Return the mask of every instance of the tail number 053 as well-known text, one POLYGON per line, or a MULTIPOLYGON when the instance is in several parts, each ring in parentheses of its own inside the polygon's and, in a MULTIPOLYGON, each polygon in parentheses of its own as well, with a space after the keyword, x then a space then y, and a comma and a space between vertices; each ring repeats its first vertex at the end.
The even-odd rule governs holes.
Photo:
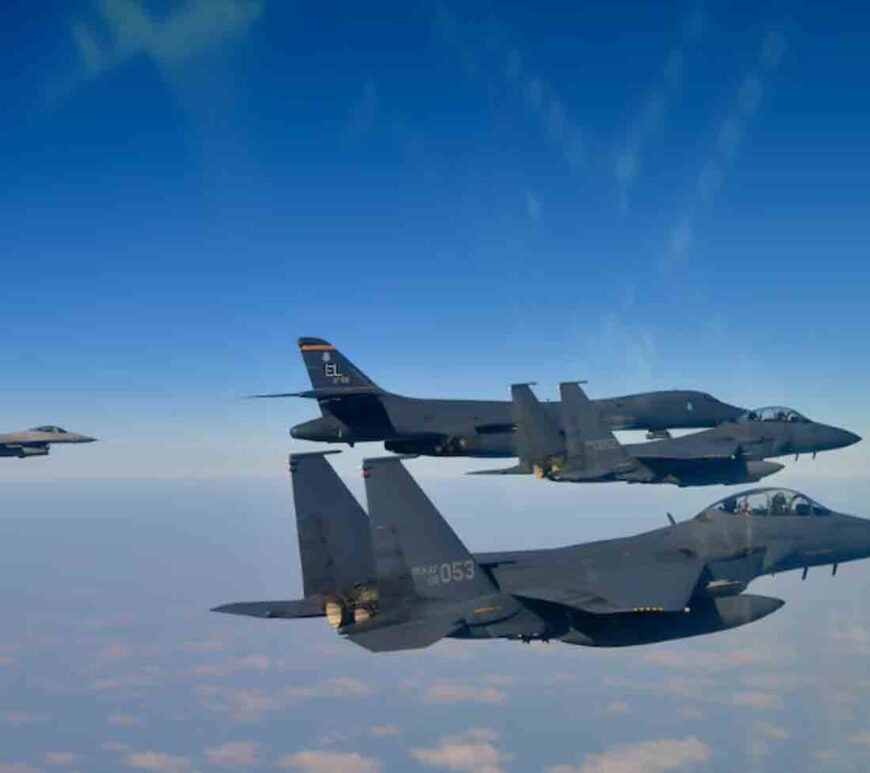
POLYGON ((473 579, 475 575, 475 563, 470 559, 456 561, 413 567, 412 571, 415 576, 422 576, 428 584, 435 585, 466 581, 473 579))

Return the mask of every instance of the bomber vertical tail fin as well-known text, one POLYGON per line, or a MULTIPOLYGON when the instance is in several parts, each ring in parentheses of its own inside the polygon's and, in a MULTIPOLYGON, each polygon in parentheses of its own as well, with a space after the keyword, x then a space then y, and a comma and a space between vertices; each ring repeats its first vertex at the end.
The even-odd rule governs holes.
POLYGON ((400 461, 400 456, 364 460, 364 473, 369 514, 372 526, 379 594, 382 602, 389 596, 413 594, 417 598, 432 600, 465 600, 494 592, 495 586, 400 461))
POLYGON ((340 395, 344 391, 357 393, 364 392, 379 393, 383 391, 333 345, 324 339, 311 337, 302 337, 297 341, 314 390, 340 395))

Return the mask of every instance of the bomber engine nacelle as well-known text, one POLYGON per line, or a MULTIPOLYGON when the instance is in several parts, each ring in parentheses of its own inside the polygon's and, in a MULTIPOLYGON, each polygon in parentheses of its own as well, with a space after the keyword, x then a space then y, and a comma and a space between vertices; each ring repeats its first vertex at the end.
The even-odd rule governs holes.
POLYGON ((390 440, 384 443, 386 450, 394 453, 446 457, 464 456, 475 457, 508 456, 512 454, 511 440, 504 435, 492 434, 481 434, 472 430, 468 433, 446 436, 437 436, 390 440))

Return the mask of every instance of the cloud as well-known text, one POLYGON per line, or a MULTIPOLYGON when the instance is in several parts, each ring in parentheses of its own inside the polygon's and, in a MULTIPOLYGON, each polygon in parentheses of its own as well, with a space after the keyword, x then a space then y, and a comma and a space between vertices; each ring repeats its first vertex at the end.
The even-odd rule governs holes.
POLYGON ((124 761, 127 766, 136 769, 150 771, 157 773, 192 773, 195 769, 192 762, 189 758, 152 751, 130 753, 124 761))
POLYGON ((734 667, 745 667, 751 665, 782 662, 784 652, 777 649, 775 656, 758 648, 747 648, 722 651, 693 651, 673 649, 665 649, 652 651, 644 657, 645 661, 652 664, 678 670, 697 672, 716 672, 734 667))
POLYGON ((239 720, 257 719, 261 714, 283 709, 287 706, 308 699, 338 697, 352 697, 365 695, 370 692, 369 687, 360 680, 353 677, 335 677, 319 684, 301 687, 290 686, 276 692, 266 692, 260 689, 246 688, 228 688, 216 685, 203 685, 198 688, 197 693, 202 705, 211 710, 229 713, 239 720))
POLYGON ((536 223, 541 221, 542 210, 539 198, 533 193, 529 191, 525 191, 525 203, 526 213, 530 220, 536 223))
POLYGON ((243 767, 258 764, 258 747, 256 743, 245 741, 230 741, 215 747, 207 748, 204 753, 207 760, 213 764, 226 767, 243 767))
POLYGON ((273 667, 273 660, 268 656, 255 654, 213 664, 199 664, 194 670, 195 674, 201 676, 229 676, 241 671, 266 671, 273 667))
POLYGON ((669 106, 677 95, 685 72, 688 53, 697 41, 706 24, 707 12, 700 4, 682 19, 682 32, 680 42, 668 52, 660 73, 649 89, 615 157, 613 171, 619 191, 620 205, 624 211, 628 208, 630 190, 639 172, 643 147, 663 126, 669 106))
POLYGON ((131 726, 140 722, 137 718, 131 715, 123 714, 112 714, 107 717, 107 721, 109 724, 123 726, 131 726))
POLYGON ((509 46, 502 28, 492 21, 483 24, 480 30, 472 30, 472 24, 465 24, 443 4, 436 5, 435 27, 469 75, 481 82, 488 96, 504 93, 525 109, 526 114, 540 129, 546 141, 571 169, 576 169, 582 163, 585 147, 583 131, 570 117, 563 101, 553 84, 530 70, 519 51, 509 46), (470 32, 478 39, 474 42, 465 42, 470 32))
POLYGON ((684 739, 663 739, 646 741, 631 745, 621 745, 600 753, 590 755, 579 765, 559 764, 548 769, 548 773, 662 773, 666 771, 687 770, 694 766, 709 763, 711 756, 711 747, 694 737, 688 737, 684 739))
POLYGON ((439 681, 427 687, 423 694, 423 700, 428 703, 445 704, 467 702, 473 703, 497 705, 506 703, 508 695, 502 690, 491 686, 484 687, 449 681, 439 681))
POLYGON ((855 745, 870 749, 870 731, 865 731, 854 735, 849 738, 849 744, 855 745))
POLYGON ((731 703, 737 706, 746 706, 755 710, 760 710, 779 709, 783 707, 783 700, 780 694, 761 691, 746 691, 736 693, 732 696, 731 703))
POLYGON ((435 747, 423 748, 412 748, 408 753, 414 761, 426 766, 453 771, 464 771, 468 773, 503 773, 502 763, 509 761, 512 757, 504 753, 496 746, 498 735, 495 731, 485 728, 472 728, 462 733, 444 736, 435 747))
POLYGON ((13 763, 0 761, 0 773, 44 773, 44 770, 22 762, 17 762, 13 763))
POLYGON ((765 738, 784 741, 792 739, 792 733, 785 728, 767 723, 758 721, 753 724, 753 729, 756 734, 765 738))
POLYGON ((276 763, 276 767, 298 770, 304 773, 365 773, 380 773, 381 765, 379 761, 373 758, 364 756, 358 753, 344 753, 321 750, 302 750, 285 756, 276 763))
POLYGON ((398 735, 401 731, 399 727, 395 725, 382 725, 378 726, 373 726, 369 731, 372 736, 381 737, 393 736, 398 735))
POLYGON ((77 757, 74 753, 67 751, 49 751, 44 753, 43 758, 43 762, 47 765, 67 766, 72 765, 76 762, 77 757))
POLYGON ((732 163, 747 132, 750 121, 760 106, 766 87, 766 80, 777 68, 787 48, 785 36, 781 28, 771 28, 762 40, 756 60, 752 62, 737 86, 730 103, 714 132, 713 146, 707 158, 702 161, 695 187, 685 211, 668 235, 665 265, 677 265, 685 260, 695 239, 694 222, 702 204, 709 203, 721 187, 726 167, 732 163))
POLYGON ((0 722, 13 725, 22 725, 45 721, 49 718, 47 715, 21 710, 7 710, 0 713, 0 722))

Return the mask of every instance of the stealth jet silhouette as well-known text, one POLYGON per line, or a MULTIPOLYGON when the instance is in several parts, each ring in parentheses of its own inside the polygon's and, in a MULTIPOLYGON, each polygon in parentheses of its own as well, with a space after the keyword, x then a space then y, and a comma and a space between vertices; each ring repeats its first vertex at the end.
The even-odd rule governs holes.
POLYGON ((88 443, 94 442, 95 438, 67 431, 57 426, 48 425, 17 432, 0 434, 0 457, 12 457, 23 458, 48 455, 52 444, 88 443))
MULTIPOLYGON (((510 401, 425 399, 405 397, 381 389, 329 342, 319 338, 299 338, 299 345, 313 388, 305 392, 258 395, 253 397, 303 397, 317 399, 323 417, 294 426, 290 432, 294 438, 313 441, 352 444, 367 441, 384 441, 386 449, 397 453, 442 456, 515 457, 512 410, 510 401)), ((615 429, 647 429, 652 437, 668 437, 667 429, 711 427, 740 415, 745 410, 722 402, 703 392, 675 390, 636 394, 599 400, 595 402, 608 425, 615 429)), ((557 403, 545 407, 555 419, 560 414, 557 403)))
POLYGON ((622 446, 600 414, 597 405, 589 399, 577 383, 561 383, 561 420, 557 420, 537 399, 527 384, 512 385, 513 411, 519 464, 511 469, 481 471, 473 474, 531 474, 557 481, 576 482, 595 482, 668 483, 680 486, 691 486, 755 482, 782 469, 784 465, 764 460, 768 458, 840 448, 859 442, 860 437, 845 430, 811 421, 795 411, 785 408, 769 408, 746 412, 735 420, 724 422, 716 427, 680 437, 622 446))
POLYGON ((758 489, 725 498, 690 520, 631 537, 551 549, 471 554, 396 457, 365 460, 364 471, 368 509, 367 516, 321 454, 298 454, 290 457, 305 597, 299 600, 232 603, 218 607, 214 611, 266 618, 326 617, 344 638, 374 652, 423 648, 445 637, 468 639, 557 640, 570 644, 605 647, 635 645, 694 636, 736 627, 767 616, 784 605, 781 599, 743 593, 757 576, 824 564, 834 565, 870 556, 870 521, 834 512, 798 492, 785 489, 758 489))

